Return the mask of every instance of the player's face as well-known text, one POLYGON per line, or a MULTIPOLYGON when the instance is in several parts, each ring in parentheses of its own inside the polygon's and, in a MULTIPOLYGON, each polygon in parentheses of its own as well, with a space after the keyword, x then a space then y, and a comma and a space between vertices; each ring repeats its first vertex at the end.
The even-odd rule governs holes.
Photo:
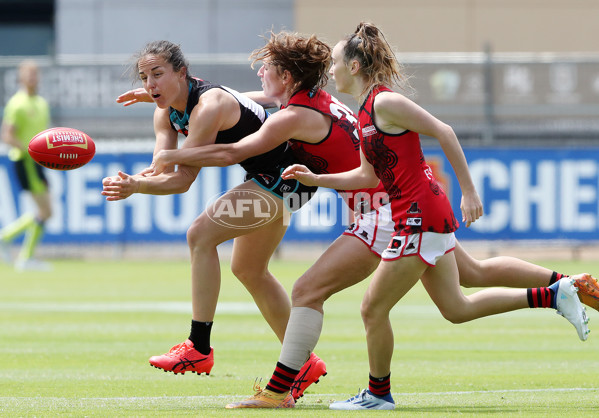
POLYGON ((346 42, 344 41, 340 41, 334 47, 331 55, 332 63, 329 73, 335 82, 337 91, 344 93, 350 93, 349 88, 351 84, 352 80, 348 65, 344 62, 344 50, 346 42))
POLYGON ((277 67, 271 64, 267 61, 264 61, 257 74, 261 78, 263 91, 266 96, 273 98, 279 98, 283 96, 285 92, 285 89, 282 78, 278 71, 277 67))
POLYGON ((174 71, 172 65, 159 56, 155 55, 147 55, 138 61, 139 76, 144 88, 151 96, 154 101, 159 108, 166 108, 170 106, 178 109, 182 106, 184 111, 187 98, 181 95, 187 92, 186 88, 182 89, 181 81, 185 82, 185 70, 183 69, 177 72, 174 71))

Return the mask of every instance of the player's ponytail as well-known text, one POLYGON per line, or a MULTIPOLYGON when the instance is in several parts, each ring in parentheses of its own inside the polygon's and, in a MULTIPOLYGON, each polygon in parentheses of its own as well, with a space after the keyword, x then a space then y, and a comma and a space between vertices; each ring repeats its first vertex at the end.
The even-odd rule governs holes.
POLYGON ((346 43, 344 51, 344 59, 346 63, 353 59, 357 60, 360 64, 360 70, 366 81, 366 91, 376 85, 385 85, 391 87, 396 86, 402 88, 408 88, 407 78, 403 71, 403 66, 398 60, 396 56, 384 35, 375 25, 365 22, 361 22, 357 27, 354 33, 349 35, 345 39, 346 43))

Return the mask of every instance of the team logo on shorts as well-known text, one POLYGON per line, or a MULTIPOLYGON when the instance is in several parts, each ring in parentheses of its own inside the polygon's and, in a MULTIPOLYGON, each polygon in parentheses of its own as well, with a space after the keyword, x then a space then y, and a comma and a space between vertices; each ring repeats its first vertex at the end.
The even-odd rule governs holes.
POLYGON ((407 226, 421 226, 422 224, 422 218, 407 218, 406 222, 407 226))
POLYGON ((422 212, 418 205, 418 202, 412 202, 409 209, 407 211, 408 214, 415 214, 420 213, 422 212))
POLYGON ((393 237, 389 245, 386 250, 388 252, 394 253, 398 253, 400 248, 403 246, 405 237, 400 236, 396 236, 394 237, 393 237))
POLYGON ((274 177, 270 175, 262 174, 258 174, 258 176, 259 176, 268 184, 272 183, 274 179, 274 177))

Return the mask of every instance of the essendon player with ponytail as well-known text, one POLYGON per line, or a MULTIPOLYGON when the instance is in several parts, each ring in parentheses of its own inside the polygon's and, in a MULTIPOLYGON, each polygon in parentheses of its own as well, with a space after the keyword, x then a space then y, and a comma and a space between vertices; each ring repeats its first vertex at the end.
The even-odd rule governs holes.
POLYGON ((462 221, 468 226, 482 216, 483 208, 469 173, 466 159, 453 129, 401 94, 391 89, 404 79, 400 65, 381 31, 373 24, 361 23, 355 32, 336 44, 332 53, 332 73, 338 91, 352 95, 360 105, 359 117, 361 144, 361 164, 359 168, 340 174, 314 174, 305 167, 291 166, 284 172, 283 179, 295 178, 307 185, 344 189, 373 187, 381 180, 389 196, 395 231, 362 301, 361 312, 366 331, 370 369, 367 389, 345 401, 332 403, 329 408, 343 410, 368 409, 394 409, 395 405, 391 394, 390 373, 394 341, 389 312, 419 279, 445 318, 454 323, 460 323, 486 316, 528 307, 544 307, 556 309, 574 325, 581 340, 586 340, 588 331, 586 314, 578 298, 574 278, 562 279, 548 287, 524 289, 489 288, 467 296, 461 292, 458 266, 454 252, 456 244, 454 233, 459 226, 447 197, 436 181, 424 158, 419 139, 420 133, 437 139, 455 172, 462 191, 462 221))

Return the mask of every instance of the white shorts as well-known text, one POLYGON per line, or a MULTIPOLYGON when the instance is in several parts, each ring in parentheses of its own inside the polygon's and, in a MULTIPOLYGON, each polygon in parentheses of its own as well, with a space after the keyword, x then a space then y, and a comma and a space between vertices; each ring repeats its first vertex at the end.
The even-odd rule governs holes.
POLYGON ((360 215, 356 218, 355 223, 349 226, 343 234, 353 236, 359 239, 374 253, 380 257, 383 252, 388 246, 394 232, 394 223, 391 216, 391 208, 389 203, 377 209, 360 215))
POLYGON ((456 241, 454 233, 443 233, 424 232, 407 236, 394 236, 388 246, 381 255, 382 259, 386 261, 395 260, 407 256, 418 255, 427 265, 434 266, 439 259, 447 253, 454 250, 456 241))

